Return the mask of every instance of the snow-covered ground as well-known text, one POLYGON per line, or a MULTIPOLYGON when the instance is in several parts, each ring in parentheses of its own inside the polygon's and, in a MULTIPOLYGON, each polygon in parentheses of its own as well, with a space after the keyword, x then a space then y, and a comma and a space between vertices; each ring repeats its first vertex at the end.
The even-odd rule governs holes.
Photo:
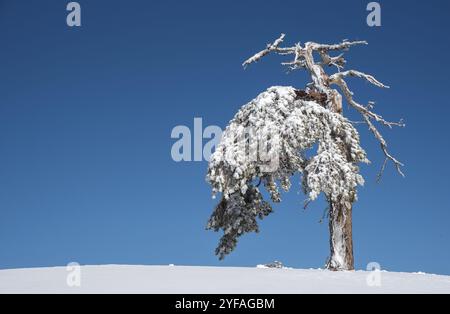
POLYGON ((450 277, 433 275, 380 272, 375 273, 363 272, 353 272, 337 273, 321 270, 272 269, 252 268, 175 267, 167 266, 84 266, 79 269, 73 268, 69 270, 65 267, 55 268, 4 270, 0 271, 0 293, 140 293, 197 294, 275 294, 286 293, 290 294, 305 293, 450 293, 450 277))

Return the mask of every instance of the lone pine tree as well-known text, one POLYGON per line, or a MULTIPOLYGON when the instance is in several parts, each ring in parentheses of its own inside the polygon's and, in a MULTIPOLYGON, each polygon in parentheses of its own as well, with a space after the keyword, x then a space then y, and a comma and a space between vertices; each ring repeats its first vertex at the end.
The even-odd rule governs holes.
POLYGON ((352 207, 357 198, 357 186, 365 183, 359 172, 359 163, 370 163, 360 143, 359 133, 352 122, 343 116, 343 99, 362 116, 363 122, 377 139, 386 158, 380 173, 380 178, 389 160, 393 163, 399 173, 403 176, 402 168, 403 164, 389 153, 386 141, 376 127, 376 123, 389 127, 404 126, 402 122, 389 122, 373 111, 374 104, 362 105, 356 101, 345 80, 348 77, 359 77, 380 88, 389 88, 372 76, 355 70, 343 71, 346 61, 342 54, 332 57, 331 52, 346 51, 354 45, 367 45, 365 41, 344 41, 340 44, 330 45, 309 42, 285 48, 281 47, 285 37, 283 33, 280 38, 243 63, 244 68, 272 53, 284 56, 293 56, 293 61, 282 63, 292 71, 306 69, 312 80, 303 90, 292 87, 271 87, 241 109, 230 123, 210 161, 207 180, 212 185, 214 197, 220 193, 221 199, 208 223, 208 229, 225 232, 215 253, 222 259, 235 249, 239 237, 248 232, 259 232, 258 219, 263 219, 272 213, 272 205, 265 199, 259 187, 263 184, 274 203, 282 202, 279 187, 286 191, 291 189, 291 177, 297 173, 302 174, 302 188, 308 197, 305 207, 323 192, 329 205, 328 210, 330 237, 330 256, 326 267, 331 270, 354 270, 352 229, 352 207), (324 67, 337 67, 337 73, 328 75, 324 67), (307 152, 316 147, 318 152, 309 158, 307 152))

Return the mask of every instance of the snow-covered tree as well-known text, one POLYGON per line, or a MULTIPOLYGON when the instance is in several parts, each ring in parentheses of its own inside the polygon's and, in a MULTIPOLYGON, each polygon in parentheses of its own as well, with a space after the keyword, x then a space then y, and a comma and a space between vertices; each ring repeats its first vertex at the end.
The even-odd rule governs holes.
POLYGON ((379 141, 386 159, 379 176, 391 160, 401 175, 403 165, 389 153, 386 142, 374 124, 378 123, 389 127, 405 125, 401 122, 389 122, 373 111, 373 103, 364 106, 356 101, 345 80, 349 76, 362 78, 379 87, 388 88, 372 76, 355 70, 343 71, 346 62, 342 55, 332 56, 331 52, 344 51, 355 45, 366 45, 366 41, 346 42, 334 45, 327 45, 310 42, 285 48, 280 47, 285 38, 284 34, 265 49, 244 62, 244 68, 271 53, 293 56, 293 61, 282 63, 291 70, 306 69, 312 78, 304 90, 291 87, 271 87, 241 109, 230 123, 223 135, 222 141, 211 158, 207 178, 213 189, 214 197, 220 193, 221 199, 208 224, 209 229, 225 232, 215 253, 222 259, 235 249, 239 237, 250 232, 259 232, 258 221, 272 213, 272 206, 264 197, 260 188, 262 183, 274 204, 281 201, 279 186, 285 191, 291 190, 291 177, 298 173, 302 174, 302 188, 308 198, 305 206, 319 197, 323 192, 329 204, 328 210, 331 252, 327 267, 332 270, 354 270, 352 230, 352 207, 357 198, 357 186, 365 184, 359 170, 359 163, 369 163, 365 151, 360 145, 359 135, 353 123, 343 116, 342 93, 349 105, 360 113, 364 123, 379 141), (337 73, 329 75, 323 67, 337 67, 337 73), (307 152, 316 147, 318 152, 309 158, 307 152))

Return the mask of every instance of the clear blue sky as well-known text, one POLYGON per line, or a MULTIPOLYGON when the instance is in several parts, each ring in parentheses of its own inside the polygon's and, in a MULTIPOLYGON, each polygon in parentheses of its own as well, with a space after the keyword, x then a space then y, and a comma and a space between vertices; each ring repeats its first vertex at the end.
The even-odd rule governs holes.
POLYGON ((220 234, 204 231, 215 202, 210 197, 210 188, 205 182, 207 162, 176 164, 171 158, 171 129, 178 125, 192 126, 194 117, 202 117, 205 124, 224 127, 242 105, 273 84, 303 87, 307 81, 303 73, 285 74, 275 56, 243 72, 241 62, 285 31, 288 43, 311 41, 335 43, 345 38, 369 40, 370 46, 356 48, 347 54, 349 67, 372 73, 393 88, 389 90, 378 90, 356 80, 349 82, 360 101, 376 100, 378 111, 391 120, 406 118, 407 129, 383 130, 392 150, 406 165, 407 179, 400 178, 390 165, 381 184, 376 184, 375 179, 383 158, 378 145, 366 129, 361 129, 363 143, 373 164, 361 169, 368 183, 360 191, 360 200, 354 208, 354 230, 356 263, 359 270, 374 261, 391 270, 450 274, 450 199, 448 195, 450 172, 448 83, 450 70, 448 29, 450 6, 449 1, 382 1, 382 28, 369 28, 366 24, 366 1, 280 1, 276 3, 267 1, 79 1, 82 7, 82 28, 72 29, 65 24, 67 1, 0 1, 0 268, 66 265, 74 261, 83 264, 156 264, 250 266, 276 260, 298 268, 322 267, 329 252, 327 224, 318 224, 326 204, 317 201, 306 212, 302 210, 303 197, 298 184, 262 225, 262 234, 243 237, 236 252, 220 263, 213 254, 220 234))

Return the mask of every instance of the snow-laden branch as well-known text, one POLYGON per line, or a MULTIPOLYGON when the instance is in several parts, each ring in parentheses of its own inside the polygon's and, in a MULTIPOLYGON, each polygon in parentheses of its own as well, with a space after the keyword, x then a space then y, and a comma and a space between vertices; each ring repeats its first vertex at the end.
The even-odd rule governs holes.
POLYGON ((284 42, 285 34, 281 34, 281 36, 276 40, 272 43, 267 45, 267 48, 256 54, 247 60, 243 63, 243 67, 245 68, 249 65, 257 62, 264 57, 270 53, 278 50, 280 45, 284 42))
POLYGON ((330 44, 320 44, 312 42, 305 43, 307 47, 308 46, 312 49, 316 51, 335 51, 342 50, 346 51, 347 50, 353 46, 360 45, 368 45, 367 41, 352 41, 344 40, 342 43, 338 44, 328 45, 330 44))

